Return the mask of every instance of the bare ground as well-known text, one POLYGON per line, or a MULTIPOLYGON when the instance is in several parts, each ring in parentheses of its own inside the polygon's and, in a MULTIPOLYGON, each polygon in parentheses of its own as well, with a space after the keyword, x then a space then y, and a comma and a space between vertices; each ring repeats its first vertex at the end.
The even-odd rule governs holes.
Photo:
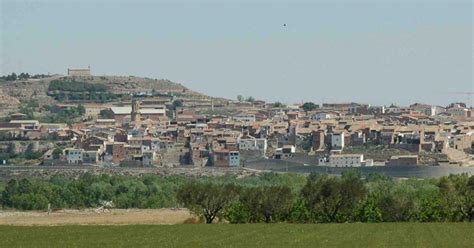
POLYGON ((113 209, 108 213, 97 213, 92 209, 84 210, 61 210, 50 213, 34 211, 0 211, 0 225, 17 225, 21 226, 42 225, 119 225, 142 224, 180 224, 193 217, 187 209, 113 209))

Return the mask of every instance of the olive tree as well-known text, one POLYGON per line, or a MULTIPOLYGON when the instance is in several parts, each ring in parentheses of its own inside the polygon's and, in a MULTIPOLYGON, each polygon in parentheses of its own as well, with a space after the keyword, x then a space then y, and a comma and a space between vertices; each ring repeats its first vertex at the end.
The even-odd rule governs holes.
POLYGON ((222 184, 206 182, 192 182, 184 185, 177 191, 177 200, 193 213, 205 219, 207 224, 211 224, 225 209, 229 207, 236 198, 237 194, 237 187, 231 184, 222 184))

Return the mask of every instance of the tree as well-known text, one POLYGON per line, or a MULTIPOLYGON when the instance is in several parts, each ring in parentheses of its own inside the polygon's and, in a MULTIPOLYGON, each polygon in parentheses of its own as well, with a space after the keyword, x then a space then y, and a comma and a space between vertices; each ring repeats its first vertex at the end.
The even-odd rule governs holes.
POLYGON ((78 114, 81 115, 85 114, 86 111, 84 106, 81 104, 79 104, 77 108, 77 110, 76 108, 78 114))
POLYGON ((304 111, 310 111, 314 110, 319 106, 312 102, 307 102, 303 104, 302 107, 304 111))
POLYGON ((18 181, 14 179, 11 179, 6 186, 3 192, 2 193, 2 199, 1 197, 2 202, 2 206, 3 208, 7 207, 11 207, 13 206, 12 197, 17 194, 18 190, 18 181))
POLYGON ((11 75, 11 81, 13 81, 17 80, 17 74, 13 72, 11 75))
POLYGON ((428 181, 412 180, 407 180, 398 182, 388 179, 379 178, 374 181, 369 181, 368 186, 370 193, 363 204, 364 215, 360 216, 361 221, 386 221, 390 222, 407 221, 435 221, 444 217, 442 209, 436 210, 436 202, 439 197, 439 192, 434 184, 428 181))
POLYGON ((444 196, 450 210, 451 220, 455 221, 459 221, 466 220, 470 222, 474 221, 474 176, 469 177, 466 173, 461 175, 450 175, 450 176, 441 178, 438 184, 442 195, 444 196))
POLYGON ((365 196, 366 192, 364 184, 360 178, 360 174, 353 172, 343 174, 342 178, 330 177, 327 175, 312 174, 309 176, 306 184, 301 191, 301 195, 304 199, 307 207, 311 212, 313 220, 321 222, 340 222, 353 220, 356 207, 365 196))
POLYGON ((176 110, 178 108, 183 107, 183 101, 178 99, 174 101, 173 102, 173 109, 176 110))
POLYGON ((246 100, 247 102, 251 102, 251 103, 255 101, 255 98, 251 96, 249 96, 246 100))
POLYGON ((282 108, 286 106, 282 103, 280 102, 275 102, 273 105, 274 108, 282 108))
POLYGON ((292 207, 293 200, 293 196, 290 188, 286 186, 264 186, 262 187, 253 187, 245 189, 242 193, 240 201, 244 207, 246 209, 251 213, 250 222, 258 222, 262 219, 266 224, 277 219, 287 217, 292 207))
POLYGON ((30 119, 34 119, 34 108, 33 108, 26 106, 22 106, 19 110, 19 112, 26 115, 27 116, 26 118, 30 119))
POLYGON ((238 95, 237 98, 238 101, 240 102, 244 101, 244 97, 242 95, 238 95))
POLYGON ((211 224, 214 220, 217 217, 227 208, 228 208, 235 199, 237 195, 237 189, 234 185, 228 184, 218 184, 206 182, 193 182, 185 185, 177 192, 177 200, 192 212, 197 215, 204 218, 207 224, 211 224))
POLYGON ((21 73, 18 75, 18 79, 22 80, 25 79, 29 79, 30 77, 31 76, 27 73, 21 73))
POLYGON ((55 148, 52 153, 53 159, 60 159, 61 154, 62 156, 63 151, 59 148, 55 148))
POLYGON ((111 109, 107 108, 109 109, 104 109, 100 111, 100 115, 102 118, 109 119, 113 119, 114 117, 114 113, 111 109))

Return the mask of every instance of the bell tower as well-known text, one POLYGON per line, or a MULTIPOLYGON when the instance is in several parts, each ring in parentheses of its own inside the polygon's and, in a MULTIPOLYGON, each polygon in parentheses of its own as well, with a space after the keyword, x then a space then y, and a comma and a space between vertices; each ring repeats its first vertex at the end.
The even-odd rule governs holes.
POLYGON ((131 117, 131 121, 135 122, 140 120, 140 101, 133 99, 132 102, 132 108, 131 117))

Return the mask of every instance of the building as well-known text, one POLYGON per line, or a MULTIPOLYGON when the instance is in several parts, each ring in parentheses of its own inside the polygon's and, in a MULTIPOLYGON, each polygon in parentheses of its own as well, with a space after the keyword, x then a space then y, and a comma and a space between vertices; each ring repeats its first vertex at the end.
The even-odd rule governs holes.
POLYGON ((156 157, 156 153, 153 151, 144 151, 142 154, 142 165, 145 166, 153 166, 155 163, 156 157))
POLYGON ((114 142, 112 146, 112 162, 117 164, 121 162, 121 161, 125 159, 125 147, 126 143, 122 142, 114 142))
POLYGON ((40 127, 40 125, 39 121, 35 120, 12 120, 11 119, 10 124, 17 124, 22 128, 20 129, 27 130, 38 130, 40 127))
POLYGON ((325 131, 323 130, 312 131, 312 147, 314 151, 323 151, 326 149, 325 136, 325 131))
POLYGON ((464 118, 471 117, 469 109, 467 108, 462 104, 451 104, 451 106, 445 111, 450 114, 451 114, 452 117, 464 118))
POLYGON ((349 105, 348 112, 351 114, 367 114, 368 112, 369 105, 366 104, 352 103, 349 105))
POLYGON ((329 165, 335 167, 358 167, 365 166, 365 163, 363 154, 333 154, 329 156, 329 165))
POLYGON ((439 106, 432 106, 431 109, 431 116, 436 116, 440 114, 445 112, 447 110, 443 107, 439 106))
POLYGON ((239 114, 233 117, 233 119, 237 121, 242 122, 248 123, 255 122, 256 120, 256 118, 254 114, 239 114))
POLYGON ((100 161, 100 157, 99 150, 90 150, 86 151, 82 151, 83 163, 92 164, 96 164, 100 161))
POLYGON ((388 162, 387 165, 394 166, 409 166, 418 165, 418 155, 401 155, 397 156, 392 156, 388 162))
POLYGON ((240 154, 238 150, 220 149, 216 149, 215 151, 214 149, 213 159, 213 163, 215 167, 238 167, 240 164, 240 154))
POLYGON ((353 132, 350 136, 350 146, 360 146, 365 144, 366 142, 366 137, 365 133, 361 130, 353 132))
POLYGON ((319 121, 323 120, 334 119, 338 117, 339 115, 339 113, 331 111, 318 111, 320 112, 316 112, 310 115, 309 118, 310 121, 319 121))
POLYGON ((410 110, 415 111, 428 116, 433 116, 436 114, 433 114, 433 106, 426 104, 418 103, 416 103, 409 106, 410 110))
POLYGON ((88 68, 68 68, 68 76, 73 77, 89 77, 91 76, 90 67, 89 65, 88 68))
POLYGON ((345 144, 344 139, 344 132, 334 132, 336 133, 332 133, 331 138, 331 149, 334 150, 341 150, 343 149, 345 144))
POLYGON ((110 106, 105 104, 85 104, 84 106, 85 110, 84 117, 87 119, 94 119, 94 120, 99 118, 101 111, 110 108, 110 106))
POLYGON ((115 127, 116 123, 115 119, 96 119, 95 121, 95 125, 98 127, 115 127))
POLYGON ((263 138, 256 138, 249 135, 247 135, 242 138, 238 139, 238 143, 240 151, 241 150, 245 150, 258 151, 262 154, 264 155, 266 153, 267 147, 267 139, 263 138))
POLYGON ((71 148, 67 148, 63 150, 64 156, 68 164, 82 164, 83 162, 83 154, 84 150, 82 149, 71 148))
POLYGON ((131 121, 135 121, 139 119, 150 119, 156 121, 158 121, 166 116, 166 109, 143 108, 139 108, 135 102, 134 107, 130 106, 116 107, 111 107, 112 113, 113 111, 115 121, 117 126, 122 126, 123 124, 127 124, 131 121), (133 116, 132 114, 133 111, 133 116))
POLYGON ((27 119, 27 115, 22 113, 14 113, 10 114, 11 121, 12 120, 23 120, 27 119))
POLYGON ((134 99, 133 101, 132 99, 131 114, 131 121, 134 122, 139 121, 141 119, 140 112, 140 102, 134 99))
POLYGON ((369 106, 367 110, 367 114, 376 115, 385 114, 385 106, 369 106))
POLYGON ((327 108, 336 110, 344 112, 348 112, 349 108, 351 104, 352 103, 323 103, 322 106, 322 108, 327 108))
POLYGON ((293 156, 293 155, 296 151, 296 147, 293 145, 285 145, 281 148, 277 148, 275 151, 274 156, 275 159, 285 159, 293 156))

